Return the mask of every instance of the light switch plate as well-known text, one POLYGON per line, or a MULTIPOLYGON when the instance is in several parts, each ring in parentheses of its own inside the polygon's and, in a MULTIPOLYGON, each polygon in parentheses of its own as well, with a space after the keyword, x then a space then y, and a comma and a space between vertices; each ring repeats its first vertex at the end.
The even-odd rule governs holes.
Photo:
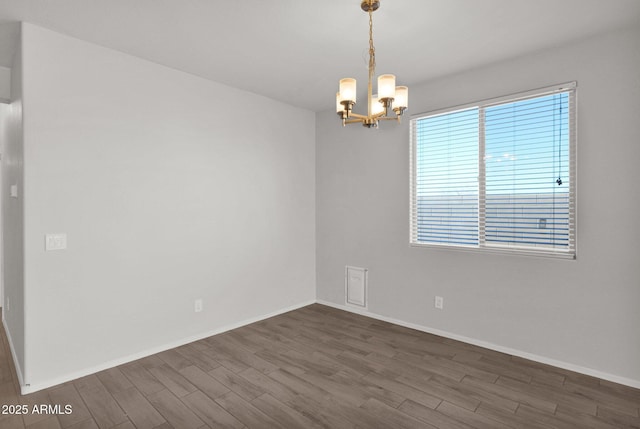
POLYGON ((14 198, 17 198, 18 196, 18 189, 17 185, 11 185, 10 188, 10 196, 14 198))
POLYGON ((67 248, 67 235, 63 233, 58 233, 54 234, 45 234, 45 251, 56 250, 62 250, 67 248))

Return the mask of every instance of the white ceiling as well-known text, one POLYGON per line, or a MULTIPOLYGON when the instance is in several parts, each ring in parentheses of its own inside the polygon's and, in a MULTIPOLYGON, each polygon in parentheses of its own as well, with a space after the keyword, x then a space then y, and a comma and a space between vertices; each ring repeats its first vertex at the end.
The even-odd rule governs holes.
MULTIPOLYGON (((25 21, 196 75, 316 111, 333 108, 339 78, 356 77, 362 89, 366 81, 366 54, 368 46, 368 17, 360 8, 359 0, 0 0, 0 66, 9 67, 17 38, 17 21, 25 21)), ((411 85, 438 77, 543 49, 618 28, 640 25, 640 0, 381 0, 381 7, 374 15, 374 35, 378 73, 395 73, 399 84, 411 85)))

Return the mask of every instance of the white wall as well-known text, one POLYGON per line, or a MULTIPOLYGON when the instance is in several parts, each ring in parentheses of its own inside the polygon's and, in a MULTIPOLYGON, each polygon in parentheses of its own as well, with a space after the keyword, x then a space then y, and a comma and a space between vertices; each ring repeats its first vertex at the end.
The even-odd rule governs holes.
POLYGON ((317 247, 317 299, 338 305, 344 304, 344 265, 354 265, 369 268, 369 313, 456 336, 640 387, 640 310, 640 231, 637 227, 640 199, 637 188, 640 181, 640 73, 640 29, 634 28, 449 77, 410 88, 410 110, 414 114, 574 80, 578 80, 578 192, 577 261, 414 248, 409 248, 409 120, 398 126, 384 122, 379 130, 368 130, 358 126, 343 129, 333 111, 318 114, 316 127, 317 247), (445 307, 442 311, 433 309, 433 296, 443 295, 445 307))
POLYGON ((2 227, 2 245, 3 309, 2 314, 4 325, 14 356, 19 378, 21 378, 25 364, 24 343, 25 328, 24 319, 24 182, 23 124, 22 109, 23 104, 22 89, 22 58, 19 48, 13 59, 11 86, 10 92, 12 97, 10 105, 1 104, 0 121, 2 121, 0 141, 2 157, 0 170, 2 176, 0 180, 1 190, 0 194, 2 227), (17 185, 18 198, 12 198, 9 193, 12 185, 17 185))
POLYGON ((315 118, 314 113, 189 75, 24 23, 25 240, 26 384, 33 390, 252 319, 312 302, 315 298, 315 118), (44 252, 45 233, 68 233, 68 250, 44 252), (204 299, 204 312, 194 314, 194 299, 204 299))

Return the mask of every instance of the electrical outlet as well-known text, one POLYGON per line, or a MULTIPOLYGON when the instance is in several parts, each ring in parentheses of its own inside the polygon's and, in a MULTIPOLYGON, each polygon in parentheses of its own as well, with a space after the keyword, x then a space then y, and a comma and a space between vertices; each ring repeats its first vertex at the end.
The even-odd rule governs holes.
POLYGON ((202 312, 203 308, 203 303, 202 299, 196 299, 194 303, 194 310, 196 313, 201 312, 202 312))
POLYGON ((60 233, 56 234, 45 234, 45 251, 58 250, 63 250, 67 248, 67 235, 64 233, 60 233))
POLYGON ((434 305, 436 309, 443 309, 443 301, 444 301, 443 297, 439 296, 435 296, 434 305))

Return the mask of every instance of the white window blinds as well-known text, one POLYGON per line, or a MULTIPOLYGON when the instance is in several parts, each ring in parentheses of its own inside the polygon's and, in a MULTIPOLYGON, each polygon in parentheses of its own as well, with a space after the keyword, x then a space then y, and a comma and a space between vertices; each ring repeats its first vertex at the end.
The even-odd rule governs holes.
POLYGON ((575 83, 537 91, 491 100, 460 108, 414 117, 411 122, 411 243, 415 245, 438 245, 575 257, 575 83))
POLYGON ((420 143, 416 147, 416 170, 415 174, 416 190, 416 237, 419 242, 471 245, 478 243, 478 108, 424 118, 415 124, 420 143))

